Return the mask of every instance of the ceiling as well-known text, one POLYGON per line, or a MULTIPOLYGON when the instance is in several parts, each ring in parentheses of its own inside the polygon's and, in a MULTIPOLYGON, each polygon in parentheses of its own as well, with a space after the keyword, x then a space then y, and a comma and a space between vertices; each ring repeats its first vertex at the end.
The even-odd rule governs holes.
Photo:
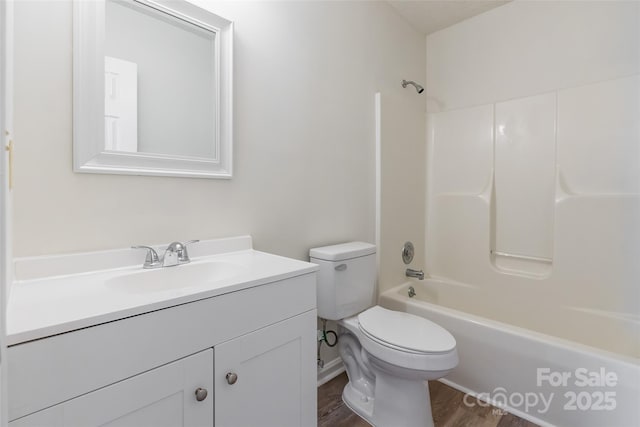
POLYGON ((386 0, 417 30, 426 35, 434 32, 509 2, 511 0, 401 0, 386 0))

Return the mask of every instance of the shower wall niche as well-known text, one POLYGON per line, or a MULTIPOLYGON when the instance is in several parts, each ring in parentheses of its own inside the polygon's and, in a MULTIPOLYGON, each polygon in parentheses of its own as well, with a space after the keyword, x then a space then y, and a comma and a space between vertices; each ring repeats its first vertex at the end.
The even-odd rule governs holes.
MULTIPOLYGON (((429 115, 431 143, 433 147, 432 193, 439 215, 446 219, 459 204, 476 204, 473 208, 487 210, 488 220, 484 227, 489 233, 489 243, 485 249, 486 258, 498 269, 509 273, 542 276, 550 274, 553 257, 553 230, 556 164, 555 112, 556 98, 554 93, 493 104, 433 114, 429 115), (469 198, 478 200, 473 202, 469 198)), ((445 221, 440 221, 439 226, 443 226, 445 221)))
POLYGON ((493 265, 504 272, 545 276, 551 272, 553 257, 555 173, 556 169, 556 112, 556 93, 551 93, 494 104, 494 152, 493 185, 491 189, 491 244, 489 248, 493 265))

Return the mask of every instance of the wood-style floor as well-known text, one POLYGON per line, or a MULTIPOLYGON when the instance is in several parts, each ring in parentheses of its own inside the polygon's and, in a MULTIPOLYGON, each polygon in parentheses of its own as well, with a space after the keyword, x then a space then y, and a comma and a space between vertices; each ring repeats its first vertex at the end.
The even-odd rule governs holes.
MULTIPOLYGON (((434 419, 435 427, 537 427, 536 425, 492 406, 482 406, 476 405, 468 406, 463 403, 464 393, 436 381, 430 381, 429 385, 431 397, 432 412, 434 419)), ((318 427, 366 427, 370 425, 354 413, 342 401, 342 391, 348 380, 344 373, 318 388, 318 427)), ((468 401, 475 400, 468 397, 468 401)))

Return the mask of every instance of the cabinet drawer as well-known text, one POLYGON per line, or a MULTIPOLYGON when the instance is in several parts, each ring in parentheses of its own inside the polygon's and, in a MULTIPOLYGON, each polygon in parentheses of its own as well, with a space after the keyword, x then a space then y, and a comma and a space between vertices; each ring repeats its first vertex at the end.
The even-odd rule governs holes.
POLYGON ((300 276, 165 309, 10 347, 8 353, 9 421, 18 418, 168 363, 260 328, 314 309, 316 305, 315 273, 300 276))

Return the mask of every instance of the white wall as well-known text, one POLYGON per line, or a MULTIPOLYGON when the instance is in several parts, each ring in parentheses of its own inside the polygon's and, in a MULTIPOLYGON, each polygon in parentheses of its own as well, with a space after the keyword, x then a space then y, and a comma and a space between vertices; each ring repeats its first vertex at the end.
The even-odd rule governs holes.
MULTIPOLYGON (((419 94, 409 85, 402 93, 381 93, 380 100, 380 220, 379 252, 380 266, 378 280, 378 289, 381 293, 408 280, 404 273, 407 267, 418 270, 424 269, 425 249, 425 212, 426 176, 425 163, 426 159, 424 94, 419 94), (403 263, 401 255, 403 246, 406 241, 411 241, 415 248, 415 258, 408 266, 403 263)), ((423 82, 423 76, 411 75, 407 79, 423 82)))
MULTIPOLYGON (((415 110, 396 130, 403 147, 413 144, 424 151, 424 139, 414 131, 424 127, 424 98, 400 87, 401 79, 424 79, 426 39, 408 26, 387 3, 381 2, 221 2, 192 1, 235 22, 235 116, 234 176, 232 180, 216 180, 77 174, 72 173, 72 11, 70 2, 17 2, 16 7, 16 153, 14 245, 16 256, 25 256, 96 250, 192 239, 251 234, 257 249, 306 260, 311 247, 352 240, 375 242, 375 92, 407 101, 400 108, 415 110)), ((400 217, 402 226, 415 231, 414 241, 420 242, 424 218, 419 210, 409 210, 400 217)), ((402 269, 395 265, 388 267, 380 267, 395 284, 403 280, 402 269)), ((336 357, 336 350, 324 347, 322 354, 326 362, 336 357)), ((416 192, 413 204, 424 206, 424 192, 416 192)), ((393 171, 402 167, 391 158, 384 164, 393 171)), ((395 210, 385 216, 392 223, 395 210)))
POLYGON ((246 234, 254 235, 255 248, 306 260, 309 247, 350 240, 374 241, 375 173, 374 92, 410 95, 400 85, 401 78, 424 78, 425 39, 409 27, 385 2, 196 2, 202 5, 235 22, 235 154, 234 177, 231 181, 192 179, 76 174, 72 173, 72 11, 70 2, 17 2, 16 7, 16 126, 15 256, 22 256, 115 248, 138 244, 246 234))
POLYGON ((636 261, 640 250, 640 27, 640 2, 537 2, 515 1, 427 37, 428 170, 427 261, 430 273, 477 287, 481 296, 450 303, 481 315, 633 356, 640 356, 638 313, 640 309, 640 267, 636 261), (547 259, 529 260, 490 255, 491 250, 547 259), (481 301, 500 301, 500 310, 491 310, 481 301))
POLYGON ((640 37, 638 1, 525 1, 517 0, 427 36, 427 80, 428 110, 432 112, 484 104, 533 95, 634 74, 640 69, 640 37))

